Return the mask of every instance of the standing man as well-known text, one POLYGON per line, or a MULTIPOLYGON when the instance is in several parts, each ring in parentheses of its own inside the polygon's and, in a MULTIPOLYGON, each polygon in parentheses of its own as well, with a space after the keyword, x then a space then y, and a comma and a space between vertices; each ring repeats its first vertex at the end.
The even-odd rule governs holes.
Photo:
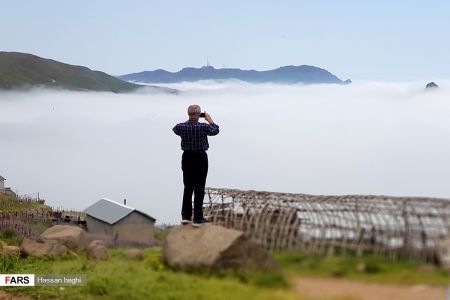
POLYGON ((219 132, 219 126, 214 123, 210 115, 206 112, 202 115, 200 105, 189 105, 188 110, 189 121, 177 124, 173 129, 174 133, 181 137, 181 147, 183 151, 182 160, 182 166, 184 187, 184 191, 182 207, 182 224, 189 224, 192 219, 192 195, 194 192, 194 203, 193 226, 198 227, 206 223, 204 218, 202 209, 205 191, 205 186, 208 169, 208 159, 206 151, 209 147, 207 136, 216 136, 219 132), (204 117, 208 124, 199 122, 199 117, 204 117))

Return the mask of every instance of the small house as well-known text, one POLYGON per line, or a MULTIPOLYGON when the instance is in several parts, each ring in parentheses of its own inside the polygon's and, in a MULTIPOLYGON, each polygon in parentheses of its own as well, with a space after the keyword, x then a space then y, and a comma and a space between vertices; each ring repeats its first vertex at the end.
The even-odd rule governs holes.
POLYGON ((84 210, 86 217, 86 225, 89 233, 97 235, 107 235, 117 245, 125 245, 146 246, 154 244, 155 224, 156 219, 141 211, 126 205, 111 200, 104 197, 84 210))
POLYGON ((5 181, 6 179, 0 175, 0 194, 3 194, 11 196, 16 197, 16 193, 9 187, 5 187, 5 181))

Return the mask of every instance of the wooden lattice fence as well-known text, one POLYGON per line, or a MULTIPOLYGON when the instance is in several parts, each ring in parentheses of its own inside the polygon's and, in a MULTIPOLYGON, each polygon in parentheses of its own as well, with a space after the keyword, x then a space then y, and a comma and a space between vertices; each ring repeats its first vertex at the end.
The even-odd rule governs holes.
POLYGON ((324 196, 316 195, 262 192, 227 189, 206 188, 205 215, 215 224, 242 230, 253 237, 266 248, 273 251, 296 250, 319 252, 328 252, 334 249, 350 249, 360 253, 367 251, 393 256, 404 255, 414 258, 433 258, 438 241, 449 237, 450 221, 450 199, 415 197, 396 197, 369 195, 324 196))
POLYGON ((51 218, 49 218, 49 209, 34 209, 29 211, 0 212, 0 230, 9 230, 13 231, 20 236, 30 238, 37 238, 41 232, 52 224, 51 218))
POLYGON ((44 230, 56 224, 70 224, 82 226, 85 226, 85 213, 73 210, 68 210, 52 209, 47 207, 45 208, 35 208, 27 210, 9 211, 0 211, 0 231, 7 230, 13 231, 19 236, 33 239, 37 239, 44 230))

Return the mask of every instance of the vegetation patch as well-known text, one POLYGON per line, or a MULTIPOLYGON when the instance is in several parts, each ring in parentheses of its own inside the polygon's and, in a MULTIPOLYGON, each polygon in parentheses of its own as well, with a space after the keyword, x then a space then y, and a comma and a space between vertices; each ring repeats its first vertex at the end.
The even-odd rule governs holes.
POLYGON ((236 299, 299 299, 295 293, 272 283, 280 280, 281 273, 276 275, 226 272, 219 274, 197 273, 190 273, 175 271, 165 267, 160 260, 161 251, 158 247, 142 250, 144 257, 142 261, 126 257, 121 249, 110 249, 108 261, 89 261, 83 253, 77 256, 63 258, 45 259, 25 258, 19 260, 8 269, 10 273, 55 274, 85 274, 87 278, 87 284, 83 286, 63 287, 15 287, 7 292, 23 293, 41 299, 51 298, 66 299, 193 299, 217 299, 221 300, 236 299))
MULTIPOLYGON (((83 286, 52 287, 48 286, 24 287, 7 288, 7 292, 24 294, 41 299, 53 298, 66 299, 207 299, 308 299, 300 296, 289 287, 290 278, 299 276, 320 277, 335 277, 359 280, 403 284, 428 284, 446 286, 450 283, 449 273, 442 269, 425 263, 411 261, 406 259, 390 260, 384 257, 371 254, 359 256, 342 253, 338 255, 318 255, 296 252, 278 253, 274 255, 281 268, 267 272, 258 272, 247 270, 225 270, 221 271, 199 270, 192 272, 184 272, 171 269, 164 264, 161 258, 161 248, 156 247, 141 250, 143 257, 139 259, 125 256, 124 249, 108 249, 109 258, 105 261, 88 260, 84 252, 59 258, 7 257, 2 256, 0 262, 0 273, 24 273, 53 275, 82 274, 86 276, 88 282, 83 286)), ((19 238, 12 231, 0 231, 0 238, 10 244, 19 244, 19 238)))
POLYGON ((402 284, 419 284, 446 285, 450 284, 450 276, 448 271, 433 265, 428 264, 424 262, 410 260, 406 258, 398 258, 395 260, 373 254, 365 254, 361 256, 357 256, 352 254, 326 255, 319 255, 296 252, 290 253, 281 253, 275 254, 275 258, 280 264, 285 275, 288 276, 294 276, 298 275, 316 277, 339 277, 357 280, 391 283, 402 284))

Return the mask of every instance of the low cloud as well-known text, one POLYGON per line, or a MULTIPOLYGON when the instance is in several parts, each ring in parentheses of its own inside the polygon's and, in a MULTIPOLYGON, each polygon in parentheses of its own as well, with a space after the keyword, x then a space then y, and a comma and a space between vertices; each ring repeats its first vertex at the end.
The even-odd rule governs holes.
POLYGON ((20 193, 39 192, 50 204, 66 208, 83 209, 101 197, 108 197, 118 201, 127 198, 128 204, 149 213, 161 222, 177 222, 179 218, 182 192, 181 155, 179 138, 172 133, 172 126, 186 119, 186 109, 189 104, 196 103, 209 112, 221 129, 221 134, 210 139, 208 186, 218 187, 318 194, 376 194, 450 197, 448 181, 450 177, 450 120, 450 81, 439 81, 441 88, 433 91, 424 91, 425 82, 393 83, 355 83, 349 86, 329 85, 258 85, 235 82, 204 82, 166 85, 183 91, 178 95, 156 94, 125 94, 70 92, 41 90, 32 92, 0 92, 0 174, 7 178, 7 184, 20 193))

